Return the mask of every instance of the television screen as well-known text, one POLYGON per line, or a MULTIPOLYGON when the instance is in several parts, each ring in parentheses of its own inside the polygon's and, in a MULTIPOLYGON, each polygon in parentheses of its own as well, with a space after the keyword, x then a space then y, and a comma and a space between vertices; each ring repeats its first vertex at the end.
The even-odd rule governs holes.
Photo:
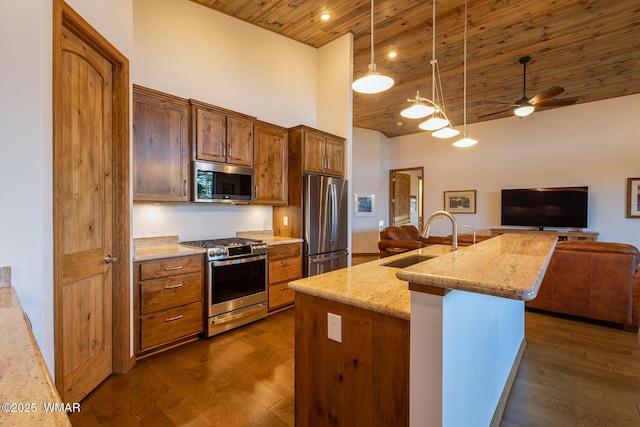
POLYGON ((508 189, 502 190, 501 209, 501 225, 523 226, 552 227, 564 227, 587 228, 588 196, 588 186, 576 187, 537 188, 523 189, 508 189))

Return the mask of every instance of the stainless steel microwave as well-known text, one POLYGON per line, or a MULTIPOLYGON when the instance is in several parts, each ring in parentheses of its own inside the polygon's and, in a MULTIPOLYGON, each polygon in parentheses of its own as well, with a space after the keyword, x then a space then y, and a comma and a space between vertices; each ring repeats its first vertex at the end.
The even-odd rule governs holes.
POLYGON ((195 202, 211 202, 246 203, 253 202, 253 169, 245 167, 197 161, 193 163, 193 195, 192 200, 195 202))

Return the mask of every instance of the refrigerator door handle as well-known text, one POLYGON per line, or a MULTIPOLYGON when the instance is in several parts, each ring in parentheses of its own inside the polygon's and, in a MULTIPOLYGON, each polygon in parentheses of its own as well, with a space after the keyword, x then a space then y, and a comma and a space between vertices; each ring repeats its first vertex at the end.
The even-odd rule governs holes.
POLYGON ((348 255, 348 250, 344 250, 342 251, 336 252, 329 255, 325 255, 319 256, 320 255, 310 256, 309 259, 309 263, 318 263, 325 262, 334 258, 338 258, 343 256, 348 255))
POLYGON ((331 248, 334 249, 335 245, 337 228, 336 230, 337 216, 337 193, 335 184, 331 183, 329 187, 331 204, 330 211, 330 231, 329 229, 330 236, 330 240, 331 248))

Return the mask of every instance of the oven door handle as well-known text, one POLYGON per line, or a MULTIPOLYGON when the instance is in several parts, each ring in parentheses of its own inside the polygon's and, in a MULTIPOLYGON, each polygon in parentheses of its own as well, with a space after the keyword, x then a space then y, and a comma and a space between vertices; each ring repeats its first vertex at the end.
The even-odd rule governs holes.
POLYGON ((221 325, 227 323, 232 322, 239 318, 248 316, 254 313, 260 312, 264 310, 265 304, 260 303, 254 308, 246 310, 242 310, 242 312, 235 314, 227 315, 221 318, 215 317, 211 318, 211 323, 217 325, 221 325))
POLYGON ((248 255, 244 257, 235 258, 231 259, 211 261, 211 265, 214 267, 229 265, 245 263, 263 260, 267 260, 267 254, 262 254, 258 255, 252 254, 253 255, 248 255))

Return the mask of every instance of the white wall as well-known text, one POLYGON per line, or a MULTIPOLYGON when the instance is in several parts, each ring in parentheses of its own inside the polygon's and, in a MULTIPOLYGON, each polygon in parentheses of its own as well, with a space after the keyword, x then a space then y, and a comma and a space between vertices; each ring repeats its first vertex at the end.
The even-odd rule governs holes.
MULTIPOLYGON (((390 169, 420 166, 425 166, 425 218, 432 212, 443 208, 443 191, 477 189, 477 214, 456 215, 460 224, 470 224, 479 232, 489 234, 488 228, 500 226, 500 190, 506 188, 584 185, 589 186, 589 230, 599 232, 601 241, 628 243, 640 248, 640 220, 625 218, 626 178, 639 176, 640 145, 637 140, 637 124, 640 118, 640 94, 539 112, 523 119, 512 117, 468 125, 468 135, 480 141, 477 145, 466 149, 452 147, 449 140, 437 140, 426 133, 388 139, 390 169)), ((433 235, 449 235, 451 230, 449 221, 436 220, 432 228, 433 235)), ((357 138, 353 141, 355 149, 368 142, 357 138)), ((376 158, 370 157, 370 162, 377 162, 376 158)), ((388 191, 383 196, 388 200, 388 191)))
POLYGON ((383 221, 384 226, 388 226, 389 211, 388 200, 389 187, 388 178, 389 165, 388 161, 389 151, 388 139, 378 132, 360 128, 354 128, 353 133, 352 189, 355 194, 363 196, 375 195, 375 216, 355 216, 353 207, 351 211, 352 223, 352 253, 378 253, 377 243, 379 238, 378 226, 379 221, 383 221))
MULTIPOLYGON (((52 167, 52 0, 33 0, 29 1, 0 1, 0 57, 2 61, 2 78, 0 82, 0 128, 3 133, 0 147, 0 187, 0 265, 10 265, 12 269, 12 285, 16 288, 21 303, 32 323, 33 331, 46 363, 53 376, 54 364, 53 325, 53 275, 52 254, 53 248, 52 167)), ((132 28, 131 0, 67 0, 69 4, 126 56, 132 58, 132 28)))
MULTIPOLYGON (((285 127, 301 124, 316 126, 318 63, 318 50, 250 25, 192 2, 181 0, 133 0, 135 65, 132 77, 134 83, 185 98, 191 98, 245 114, 285 127)), ((215 205, 158 205, 134 203, 132 237, 142 237, 177 234, 182 239, 229 237, 237 231, 272 229, 272 207, 215 205)))

